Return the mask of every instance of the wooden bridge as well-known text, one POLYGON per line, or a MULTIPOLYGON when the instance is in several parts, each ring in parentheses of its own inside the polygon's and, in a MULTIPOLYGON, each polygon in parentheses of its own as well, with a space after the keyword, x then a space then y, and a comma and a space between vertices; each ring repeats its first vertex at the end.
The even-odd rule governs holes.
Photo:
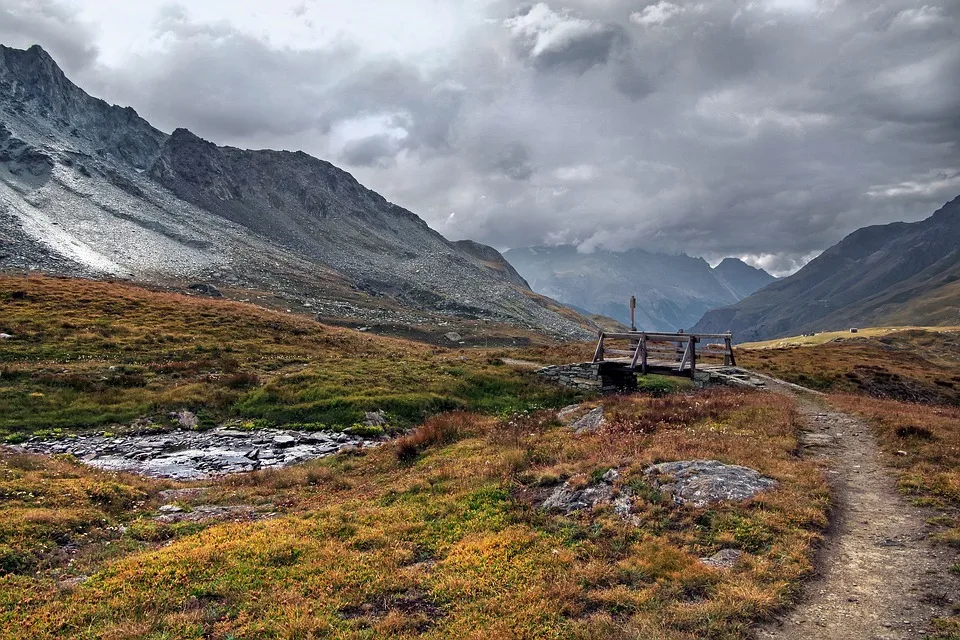
POLYGON ((600 365, 600 372, 608 375, 627 374, 654 374, 680 376, 694 378, 698 369, 712 369, 724 367, 736 367, 736 360, 732 345, 732 334, 696 334, 631 331, 623 333, 601 333, 593 362, 600 365))

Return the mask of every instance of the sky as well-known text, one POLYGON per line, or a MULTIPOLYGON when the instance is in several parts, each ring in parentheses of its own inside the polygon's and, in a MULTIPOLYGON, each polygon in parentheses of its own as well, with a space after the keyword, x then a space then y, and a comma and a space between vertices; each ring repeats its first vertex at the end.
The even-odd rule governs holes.
POLYGON ((545 244, 576 244, 582 251, 644 249, 704 256, 712 262, 734 255, 779 275, 792 272, 852 231, 865 225, 923 219, 960 193, 960 0, 562 0, 539 2, 508 0, 196 0, 180 3, 161 0, 0 0, 0 43, 14 46, 43 45, 80 87, 113 103, 132 106, 162 131, 183 127, 222 145, 300 150, 333 162, 385 197, 413 211, 450 239, 470 238, 502 249, 545 244))

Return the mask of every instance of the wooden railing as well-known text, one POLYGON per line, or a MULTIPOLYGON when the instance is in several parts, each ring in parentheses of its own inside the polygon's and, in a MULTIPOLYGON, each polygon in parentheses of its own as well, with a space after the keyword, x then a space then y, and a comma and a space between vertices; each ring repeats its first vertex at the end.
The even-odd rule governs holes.
POLYGON ((736 366, 736 360, 732 346, 733 334, 698 334, 643 332, 609 333, 604 332, 600 334, 594 358, 594 363, 609 361, 611 355, 614 361, 646 375, 651 368, 676 367, 675 372, 695 376, 698 359, 709 357, 722 357, 724 366, 736 366), (627 348, 614 348, 608 343, 627 341, 627 348), (699 343, 704 345, 698 350, 699 343))

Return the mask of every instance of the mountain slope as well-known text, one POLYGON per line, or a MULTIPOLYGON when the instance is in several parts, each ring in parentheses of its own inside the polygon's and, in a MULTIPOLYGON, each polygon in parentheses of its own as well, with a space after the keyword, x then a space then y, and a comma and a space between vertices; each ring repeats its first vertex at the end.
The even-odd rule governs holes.
POLYGON ((853 233, 792 276, 779 281, 734 305, 707 313, 692 329, 706 332, 732 330, 740 341, 762 340, 811 331, 835 330, 857 325, 915 324, 956 324, 960 315, 960 203, 959 196, 925 221, 867 227, 853 233))
POLYGON ((430 229, 421 218, 360 185, 350 174, 302 152, 250 151, 214 145, 181 128, 168 135, 156 129, 129 108, 116 107, 92 97, 71 82, 40 46, 23 51, 0 46, 0 214, 6 230, 0 235, 0 269, 38 269, 73 275, 124 277, 143 282, 174 284, 200 280, 240 290, 257 289, 284 300, 295 300, 325 316, 437 326, 445 317, 494 321, 569 337, 586 335, 579 322, 537 303, 520 279, 506 269, 491 269, 488 261, 430 229))
POLYGON ((745 298, 775 281, 777 279, 762 269, 751 266, 736 258, 726 258, 718 266, 713 268, 714 275, 722 284, 729 288, 738 299, 745 298))
POLYGON ((630 324, 629 301, 631 295, 637 295, 637 327, 650 330, 673 331, 690 325, 710 309, 731 304, 773 280, 772 276, 734 259, 725 261, 719 271, 712 269, 705 260, 684 255, 663 255, 635 249, 619 253, 604 251, 585 254, 570 246, 512 249, 504 255, 535 291, 570 305, 630 324))

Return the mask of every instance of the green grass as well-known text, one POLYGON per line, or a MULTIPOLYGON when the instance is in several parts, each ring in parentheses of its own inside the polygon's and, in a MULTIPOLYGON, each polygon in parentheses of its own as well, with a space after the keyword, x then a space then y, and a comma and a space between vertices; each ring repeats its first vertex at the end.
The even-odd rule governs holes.
POLYGON ((0 344, 0 437, 14 440, 39 430, 110 428, 147 417, 159 425, 169 425, 168 413, 185 408, 205 417, 209 426, 229 420, 260 420, 262 425, 319 424, 341 431, 363 421, 365 411, 386 411, 394 431, 416 425, 429 415, 458 408, 497 414, 532 408, 562 406, 578 397, 569 391, 541 384, 532 373, 515 371, 492 364, 488 355, 478 351, 460 352, 324 326, 310 320, 249 305, 150 291, 124 284, 30 277, 0 277, 0 330, 15 337, 0 344))
POLYGON ((811 568, 812 547, 826 521, 827 488, 816 465, 797 459, 792 406, 788 399, 726 390, 656 399, 643 395, 616 398, 608 414, 609 430, 577 437, 558 423, 555 411, 525 413, 505 419, 463 412, 432 417, 412 435, 357 457, 343 455, 287 469, 229 477, 180 504, 247 504, 278 513, 265 521, 170 525, 152 520, 164 483, 97 472, 70 461, 18 455, 0 457, 0 544, 9 550, 33 549, 33 558, 9 557, 0 573, 0 638, 218 639, 237 638, 654 638, 665 640, 748 637, 751 623, 786 604, 811 568), (655 461, 689 458, 715 458, 756 468, 781 482, 778 489, 741 504, 722 504, 707 510, 675 507, 643 487, 643 468, 655 461), (546 477, 586 484, 613 467, 622 472, 616 487, 637 489, 632 505, 640 525, 625 524, 608 506, 566 517, 539 509, 546 477), (744 550, 745 560, 734 570, 712 570, 697 560, 724 547, 744 550), (415 457, 402 455, 408 443, 416 447, 415 457))

